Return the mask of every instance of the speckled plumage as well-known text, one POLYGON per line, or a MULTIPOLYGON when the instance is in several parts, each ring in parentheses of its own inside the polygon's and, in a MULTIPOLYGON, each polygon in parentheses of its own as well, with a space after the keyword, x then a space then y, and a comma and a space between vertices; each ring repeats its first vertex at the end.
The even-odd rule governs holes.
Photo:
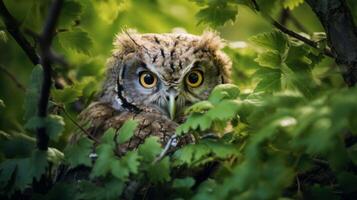
MULTIPOLYGON (((128 119, 135 119, 140 123, 132 140, 128 143, 120 147, 121 151, 134 148, 139 144, 149 135, 154 135, 159 137, 162 143, 166 142, 175 131, 176 127, 185 119, 183 112, 185 108, 198 101, 206 99, 211 91, 216 85, 228 82, 228 76, 231 63, 228 58, 221 50, 224 46, 219 36, 213 32, 206 32, 199 36, 183 33, 151 34, 140 34, 134 31, 126 31, 116 36, 114 43, 114 50, 112 56, 108 61, 108 67, 105 81, 98 100, 85 109, 81 115, 82 122, 91 124, 87 132, 98 138, 110 127, 117 129, 128 119), (138 83, 138 72, 144 70, 149 71, 156 75, 158 80, 158 85, 151 89, 142 88, 138 83), (192 69, 200 69, 205 77, 202 85, 196 88, 191 88, 186 85, 184 79, 192 69), (165 107, 168 103, 167 95, 174 90, 176 95, 177 113, 174 119, 170 119, 165 107)), ((188 137, 180 143, 187 143, 188 137)))

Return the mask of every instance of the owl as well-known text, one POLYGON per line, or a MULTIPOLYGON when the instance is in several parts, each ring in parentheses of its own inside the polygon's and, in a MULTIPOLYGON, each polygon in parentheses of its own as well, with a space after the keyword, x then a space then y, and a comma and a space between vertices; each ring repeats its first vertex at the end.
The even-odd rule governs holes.
MULTIPOLYGON (((117 35, 114 41, 114 49, 111 57, 108 61, 108 66, 104 84, 97 101, 92 103, 80 116, 82 122, 89 124, 88 132, 92 137, 100 138, 106 130, 110 128, 119 129, 123 123, 129 119, 135 119, 139 124, 133 138, 126 144, 120 146, 120 152, 135 148, 144 141, 147 136, 159 136, 161 144, 165 144, 175 132, 176 127, 185 120, 184 109, 196 102, 207 99, 209 94, 216 85, 229 82, 228 76, 231 63, 227 55, 222 50, 224 44, 221 39, 215 32, 207 31, 200 36, 185 33, 147 34, 140 34, 131 30, 117 35)), ((188 143, 189 138, 178 140, 179 144, 188 143)))

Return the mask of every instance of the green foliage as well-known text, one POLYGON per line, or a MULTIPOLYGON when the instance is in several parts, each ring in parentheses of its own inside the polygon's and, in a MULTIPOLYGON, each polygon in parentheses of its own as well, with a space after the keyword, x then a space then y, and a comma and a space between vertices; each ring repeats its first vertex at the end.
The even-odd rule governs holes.
POLYGON ((285 0, 283 2, 283 6, 286 8, 292 9, 291 10, 295 8, 304 2, 304 0, 285 0))
POLYGON ((64 153, 66 156, 66 161, 73 167, 75 167, 79 165, 90 166, 91 166, 91 160, 89 156, 92 151, 93 142, 87 138, 81 138, 77 143, 76 145, 68 145, 64 151, 64 153))
POLYGON ((251 41, 264 51, 254 60, 263 68, 257 70, 256 74, 261 80, 256 87, 256 91, 269 91, 273 92, 287 89, 290 90, 297 90, 299 91, 308 97, 311 97, 315 82, 312 77, 311 68, 320 60, 316 60, 315 51, 306 45, 300 42, 291 41, 282 33, 278 31, 260 34, 251 38, 251 41))
POLYGON ((59 27, 67 27, 72 25, 75 23, 74 21, 79 19, 82 11, 82 6, 79 2, 69 0, 71 1, 65 1, 63 7, 63 11, 61 14, 59 21, 59 27))
POLYGON ((118 136, 117 140, 119 144, 122 144, 126 142, 133 136, 135 128, 136 130, 138 123, 138 122, 134 120, 129 120, 119 129, 118 134, 118 136))
POLYGON ((93 42, 88 33, 78 28, 77 28, 68 32, 64 32, 59 35, 59 42, 62 46, 63 48, 76 51, 76 52, 83 53, 88 55, 90 54, 90 50, 93 46, 93 42))
POLYGON ((36 116, 29 119, 29 121, 25 124, 24 128, 35 131, 39 128, 41 127, 45 127, 47 131, 49 137, 54 140, 57 140, 64 129, 64 122, 62 117, 58 115, 51 115, 45 118, 41 118, 36 116))
POLYGON ((2 186, 1 189, 5 189, 5 187, 11 186, 11 191, 10 189, 9 194, 17 190, 23 191, 28 185, 28 184, 32 183, 33 179, 39 181, 41 177, 45 172, 45 171, 48 166, 47 157, 47 152, 39 151, 35 150, 30 157, 25 158, 9 159, 5 161, 0 164, 0 172, 1 170, 0 178, 0 182, 2 186))
POLYGON ((209 1, 208 5, 197 13, 197 17, 199 21, 199 23, 205 22, 210 24, 215 27, 225 24, 228 21, 235 21, 237 13, 237 9, 236 5, 232 5, 227 1, 209 1))

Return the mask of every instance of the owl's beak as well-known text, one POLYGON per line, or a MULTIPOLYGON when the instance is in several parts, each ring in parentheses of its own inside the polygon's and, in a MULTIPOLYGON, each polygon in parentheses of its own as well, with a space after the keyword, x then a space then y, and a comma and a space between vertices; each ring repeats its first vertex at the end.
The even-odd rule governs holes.
POLYGON ((171 120, 174 120, 176 111, 176 97, 178 95, 172 92, 169 95, 168 109, 171 120))

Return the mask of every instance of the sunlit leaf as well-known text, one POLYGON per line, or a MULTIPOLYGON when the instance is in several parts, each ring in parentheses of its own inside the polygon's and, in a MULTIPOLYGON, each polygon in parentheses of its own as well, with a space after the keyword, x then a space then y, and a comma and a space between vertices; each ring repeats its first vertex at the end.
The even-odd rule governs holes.
POLYGON ((72 87, 66 87, 62 89, 56 89, 51 91, 53 97, 55 102, 57 103, 61 103, 65 104, 73 102, 77 100, 82 93, 82 91, 76 88, 72 87))
POLYGON ((61 33, 58 35, 61 46, 66 49, 71 49, 76 51, 80 53, 83 53, 89 55, 91 51, 93 45, 93 41, 89 35, 88 34, 88 33, 80 29, 74 29, 74 30, 66 32, 61 33))
POLYGON ((213 3, 202 9, 196 15, 200 23, 204 22, 211 25, 215 27, 222 25, 223 25, 228 21, 235 21, 237 13, 238 13, 237 7, 234 5, 228 4, 225 2, 222 2, 218 3, 213 3))
POLYGON ((122 144, 128 141, 134 134, 134 132, 138 125, 138 122, 134 120, 129 120, 125 122, 119 130, 118 132, 118 136, 117 141, 118 139, 119 144, 122 144))
POLYGON ((288 9, 292 10, 304 2, 304 0, 284 0, 283 3, 284 8, 290 8, 288 9))
POLYGON ((262 48, 272 51, 276 51, 282 55, 284 55, 288 49, 289 45, 289 43, 286 36, 282 33, 279 31, 273 31, 275 32, 265 33, 259 34, 250 38, 250 41, 262 48))

